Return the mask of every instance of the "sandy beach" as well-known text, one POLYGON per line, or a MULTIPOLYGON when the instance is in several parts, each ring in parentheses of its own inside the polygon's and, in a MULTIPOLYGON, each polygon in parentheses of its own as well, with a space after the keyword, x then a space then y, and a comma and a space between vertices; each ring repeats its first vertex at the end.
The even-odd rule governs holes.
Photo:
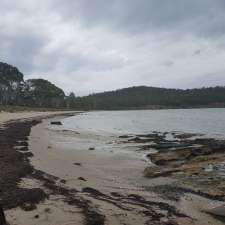
POLYGON ((225 0, 176 0, 172 1, 154 0, 31 0, 0 0, 0 225, 225 225, 225 0))
POLYGON ((96 150, 93 144, 99 142, 106 143, 120 142, 114 137, 104 137, 88 133, 57 130, 49 128, 51 121, 59 121, 65 117, 65 112, 51 113, 47 112, 43 113, 32 112, 34 113, 20 113, 12 114, 4 113, 0 114, 0 123, 3 124, 10 120, 19 121, 38 119, 42 121, 36 124, 31 126, 31 131, 28 138, 28 152, 33 153, 29 158, 29 164, 33 166, 33 171, 27 174, 19 180, 18 187, 24 189, 41 189, 46 195, 31 209, 28 207, 14 207, 5 211, 7 219, 10 225, 34 225, 38 224, 43 225, 72 225, 86 224, 99 225, 103 224, 110 225, 134 225, 138 224, 167 225, 171 224, 196 225, 221 225, 225 223, 204 212, 207 207, 221 204, 221 201, 209 199, 192 193, 185 194, 179 201, 174 201, 162 198, 157 192, 152 191, 149 187, 161 184, 169 184, 174 182, 174 178, 170 177, 162 177, 151 179, 143 177, 143 170, 149 166, 149 162, 128 154, 125 152, 116 153, 112 151, 105 152, 96 150))

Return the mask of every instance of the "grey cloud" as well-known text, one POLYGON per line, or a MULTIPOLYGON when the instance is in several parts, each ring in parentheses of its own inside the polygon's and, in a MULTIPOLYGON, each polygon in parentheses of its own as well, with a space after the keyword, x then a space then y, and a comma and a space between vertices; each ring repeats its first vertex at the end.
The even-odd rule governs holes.
POLYGON ((0 57, 1 61, 4 61, 14 65, 20 67, 21 70, 26 73, 30 73, 34 68, 36 57, 40 52, 42 48, 45 44, 45 39, 37 34, 33 34, 28 32, 21 31, 21 32, 13 34, 2 33, 0 32, 1 41, 0 48, 0 57))
POLYGON ((79 17, 85 26, 97 26, 101 25, 125 32, 129 32, 135 34, 156 30, 168 32, 168 31, 188 33, 205 37, 216 37, 225 34, 225 2, 221 0, 214 1, 210 0, 133 0, 113 0, 109 1, 101 0, 93 0, 95 1, 84 0, 76 1, 72 0, 58 0, 56 5, 63 15, 64 17, 75 18, 75 20, 79 17))
POLYGON ((212 73, 204 74, 197 76, 193 79, 187 82, 186 86, 182 86, 185 88, 191 87, 194 88, 203 87, 220 86, 225 84, 225 70, 221 71, 212 73))
POLYGON ((168 61, 164 61, 162 64, 163 66, 170 67, 174 65, 174 62, 171 60, 166 60, 168 61))
POLYGON ((31 77, 40 77, 48 79, 68 91, 74 90, 77 94, 87 94, 91 92, 115 89, 128 86, 139 85, 174 87, 185 87, 208 86, 218 84, 225 84, 224 76, 225 66, 224 61, 225 55, 224 51, 225 29, 225 0, 109 0, 47 0, 43 1, 33 0, 0 0, 0 61, 4 61, 15 65, 24 73, 26 78, 31 77))
POLYGON ((202 51, 203 50, 199 49, 195 51, 194 51, 193 55, 200 55, 202 51))

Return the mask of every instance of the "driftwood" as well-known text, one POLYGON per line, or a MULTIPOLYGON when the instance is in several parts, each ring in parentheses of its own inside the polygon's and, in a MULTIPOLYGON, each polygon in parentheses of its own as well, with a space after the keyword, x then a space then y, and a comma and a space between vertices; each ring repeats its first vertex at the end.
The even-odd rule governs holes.
POLYGON ((4 212, 2 207, 1 206, 0 204, 0 225, 6 225, 6 221, 4 212))

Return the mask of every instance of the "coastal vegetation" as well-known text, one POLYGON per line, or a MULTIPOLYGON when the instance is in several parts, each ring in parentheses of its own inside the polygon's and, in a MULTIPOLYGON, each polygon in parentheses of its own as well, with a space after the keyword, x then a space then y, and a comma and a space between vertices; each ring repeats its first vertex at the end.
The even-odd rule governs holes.
POLYGON ((14 108, 19 106, 19 109, 23 109, 29 107, 42 109, 47 108, 74 108, 71 104, 73 101, 73 95, 66 96, 63 90, 46 80, 42 79, 34 79, 24 80, 24 76, 17 68, 12 66, 5 63, 0 63, 0 104, 2 108, 13 110, 14 108))
POLYGON ((109 92, 105 92, 91 95, 84 97, 80 97, 76 98, 75 104, 77 108, 81 108, 103 110, 133 109, 149 109, 172 108, 212 107, 225 107, 225 87, 214 87, 195 89, 189 89, 185 90, 179 89, 172 89, 151 87, 143 86, 138 87, 131 87, 109 92))
POLYGON ((92 110, 103 110, 138 109, 149 109, 172 108, 185 108, 208 107, 225 107, 225 86, 217 87, 207 87, 196 89, 174 89, 151 87, 144 86, 132 87, 106 92, 94 94, 82 97, 76 97, 74 93, 71 93, 67 96, 64 91, 47 80, 41 79, 36 79, 24 80, 23 74, 16 68, 5 63, 0 63, 0 105, 5 107, 14 106, 38 108, 67 109, 92 110))

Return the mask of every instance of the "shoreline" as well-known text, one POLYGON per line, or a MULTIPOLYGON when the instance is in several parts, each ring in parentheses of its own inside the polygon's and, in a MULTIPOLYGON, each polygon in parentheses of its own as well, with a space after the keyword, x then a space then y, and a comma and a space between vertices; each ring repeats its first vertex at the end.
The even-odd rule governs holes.
POLYGON ((211 106, 205 105, 207 106, 199 106, 193 107, 195 106, 189 107, 166 107, 162 106, 154 107, 149 107, 133 108, 120 108, 104 109, 105 108, 99 109, 93 109, 87 110, 88 112, 105 111, 140 111, 138 110, 142 111, 149 110, 155 111, 160 110, 181 110, 186 109, 184 110, 199 109, 225 109, 225 106, 211 106))
MULTIPOLYGON (((82 149, 82 145, 74 145, 75 149, 67 148, 62 149, 62 146, 58 145, 58 141, 67 141, 67 138, 71 138, 71 134, 61 133, 49 130, 47 126, 52 119, 47 118, 36 124, 30 124, 31 133, 29 133, 28 147, 30 151, 25 151, 25 154, 30 152, 32 157, 25 156, 29 159, 29 164, 33 167, 33 171, 20 177, 22 180, 15 185, 21 188, 26 189, 30 191, 39 187, 42 198, 37 201, 34 205, 29 203, 23 204, 25 209, 17 208, 6 211, 6 216, 11 225, 17 225, 22 223, 25 225, 31 225, 36 224, 47 225, 54 223, 54 225, 80 224, 95 225, 110 225, 127 224, 131 225, 142 224, 168 224, 166 221, 172 220, 178 224, 189 225, 193 224, 200 225, 204 225, 206 222, 199 221, 195 221, 189 218, 193 212, 198 219, 207 219, 208 224, 217 225, 223 224, 218 221, 205 214, 193 211, 199 207, 198 204, 207 204, 210 202, 202 197, 190 194, 193 201, 185 199, 180 202, 178 206, 183 205, 184 210, 176 209, 177 202, 165 200, 152 190, 146 190, 141 183, 143 178, 144 183, 152 181, 141 177, 146 164, 143 162, 137 164, 133 161, 115 158, 114 154, 108 155, 102 155, 95 151, 91 151, 82 149), (139 177, 134 180, 129 180, 133 177, 139 177), (161 213, 166 211, 166 215, 161 213)), ((73 138, 82 138, 79 134, 73 134, 73 138)), ((23 134, 18 141, 24 141, 23 134)), ((18 129, 18 123, 14 121, 16 129, 18 129)), ((166 178, 162 178, 166 183, 170 183, 166 178)), ((160 179, 155 181, 157 184, 161 182, 160 179)), ((56 115, 52 120, 58 120, 56 115)), ((10 147, 15 147, 15 141, 14 144, 10 147)), ((3 135, 5 130, 1 130, 3 135)))

